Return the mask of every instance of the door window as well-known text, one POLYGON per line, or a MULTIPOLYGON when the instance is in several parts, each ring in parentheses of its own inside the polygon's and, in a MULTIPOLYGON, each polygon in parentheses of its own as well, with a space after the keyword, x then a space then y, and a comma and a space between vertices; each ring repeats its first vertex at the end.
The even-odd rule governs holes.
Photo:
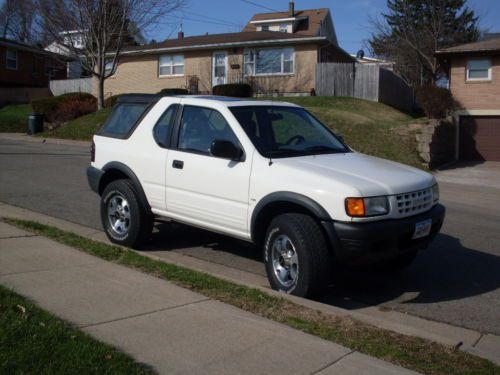
POLYGON ((157 144, 161 147, 167 147, 171 128, 173 127, 176 111, 177 113, 178 104, 170 105, 160 118, 156 124, 153 131, 154 138, 157 144))
POLYGON ((208 155, 211 145, 214 140, 227 140, 232 142, 237 146, 239 143, 229 124, 226 121, 222 114, 215 110, 207 108, 192 106, 185 106, 183 112, 179 137, 179 142, 178 149, 208 155))

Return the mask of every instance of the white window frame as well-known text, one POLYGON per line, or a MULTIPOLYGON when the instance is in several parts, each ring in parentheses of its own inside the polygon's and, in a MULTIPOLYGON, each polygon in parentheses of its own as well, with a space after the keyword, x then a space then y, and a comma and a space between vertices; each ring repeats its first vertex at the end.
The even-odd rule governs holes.
POLYGON ((279 32, 289 33, 288 32, 288 24, 284 23, 282 24, 280 24, 279 27, 279 32))
POLYGON ((163 55, 158 56, 158 77, 183 77, 185 74, 185 59, 183 54, 167 54, 163 55), (170 70, 171 74, 160 74, 161 70, 160 68, 164 67, 168 67, 168 65, 171 69, 170 70), (176 67, 181 66, 183 67, 183 73, 181 74, 174 74, 174 67, 178 66, 176 67), (174 62, 174 58, 177 57, 182 57, 182 64, 179 63, 175 64, 174 62), (170 62, 161 64, 161 58, 164 57, 168 57, 170 62))
POLYGON ((271 47, 269 48, 264 48, 248 49, 244 51, 244 76, 253 76, 257 77, 262 76, 274 76, 295 75, 295 49, 292 47, 275 48, 271 47), (257 63, 257 56, 259 50, 281 50, 281 68, 280 72, 274 73, 256 73, 257 63), (284 61, 292 61, 292 72, 284 72, 284 61), (291 60, 285 60, 284 53, 285 49, 290 49, 292 52, 291 56, 292 56, 291 60), (247 74, 247 64, 252 64, 252 74, 250 75, 247 74), (247 61, 246 57, 250 55, 250 51, 253 51, 253 61, 247 61))
POLYGON ((6 63, 6 68, 10 70, 18 70, 18 50, 6 49, 6 60, 5 65, 6 63), (15 61, 15 67, 13 67, 9 66, 9 60, 11 61, 15 61), (9 53, 14 53, 15 57, 14 58, 10 57, 9 58, 9 53))
POLYGON ((472 82, 477 81, 491 81, 492 77, 492 63, 490 58, 472 58, 467 60, 466 65, 466 81, 472 82), (470 70, 486 70, 487 69, 471 69, 469 65, 473 62, 477 62, 480 61, 487 62, 489 66, 487 70, 488 71, 488 75, 487 78, 474 78, 470 77, 470 70))

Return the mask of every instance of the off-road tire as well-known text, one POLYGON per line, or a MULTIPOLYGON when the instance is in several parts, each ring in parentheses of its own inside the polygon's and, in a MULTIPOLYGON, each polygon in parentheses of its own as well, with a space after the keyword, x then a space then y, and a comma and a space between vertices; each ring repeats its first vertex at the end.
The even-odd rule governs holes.
POLYGON ((124 246, 134 248, 138 248, 148 240, 152 232, 154 222, 154 218, 150 210, 142 205, 140 201, 139 196, 132 182, 126 179, 122 179, 113 181, 106 186, 101 196, 100 209, 100 214, 103 227, 106 234, 111 242, 124 246), (127 232, 121 235, 117 233, 112 229, 110 221, 108 217, 108 204, 110 199, 118 195, 124 197, 128 203, 130 219, 130 225, 127 232))
POLYGON ((278 216, 274 218, 268 228, 263 246, 264 256, 264 260, 267 274, 271 287, 276 290, 303 297, 312 297, 320 295, 328 285, 332 270, 332 261, 324 235, 319 225, 312 217, 305 214, 295 213, 286 213, 278 216), (281 237, 285 236, 290 239, 294 247, 298 257, 298 275, 294 283, 289 286, 285 286, 281 283, 276 275, 273 265, 272 256, 272 248, 275 241, 281 237))

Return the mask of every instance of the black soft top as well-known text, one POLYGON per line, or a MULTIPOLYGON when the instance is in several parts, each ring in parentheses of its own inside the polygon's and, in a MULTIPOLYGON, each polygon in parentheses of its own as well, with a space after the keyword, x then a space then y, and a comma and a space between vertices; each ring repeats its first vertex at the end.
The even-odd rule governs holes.
POLYGON ((155 103, 163 97, 167 96, 166 95, 156 94, 121 94, 117 99, 117 103, 142 103, 151 104, 155 103))

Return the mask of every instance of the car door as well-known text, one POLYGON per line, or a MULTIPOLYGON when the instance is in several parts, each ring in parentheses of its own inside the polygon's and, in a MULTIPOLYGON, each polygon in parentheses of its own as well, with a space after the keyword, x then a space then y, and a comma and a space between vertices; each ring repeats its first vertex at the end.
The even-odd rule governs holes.
POLYGON ((209 150, 213 140, 228 140, 242 147, 235 134, 221 112, 212 108, 184 104, 177 128, 177 140, 168 154, 166 190, 167 210, 170 216, 189 223, 244 238, 248 238, 247 229, 248 191, 251 168, 251 160, 246 160, 238 162, 211 156, 209 150))

